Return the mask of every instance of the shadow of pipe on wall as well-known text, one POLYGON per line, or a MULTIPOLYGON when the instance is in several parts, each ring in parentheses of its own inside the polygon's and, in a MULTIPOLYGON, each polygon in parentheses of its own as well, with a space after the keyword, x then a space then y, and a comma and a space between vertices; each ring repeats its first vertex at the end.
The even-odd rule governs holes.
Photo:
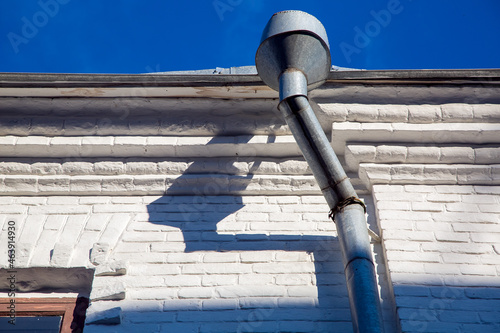
MULTIPOLYGON (((227 327, 219 327, 223 331, 255 331, 299 329, 307 331, 347 331, 352 330, 348 299, 338 239, 333 235, 315 235, 313 231, 307 235, 307 226, 301 231, 279 234, 272 231, 272 222, 265 222, 270 224, 270 231, 252 231, 252 222, 262 222, 259 207, 265 211, 270 205, 260 200, 258 205, 252 204, 254 211, 245 211, 246 203, 252 201, 241 195, 227 195, 218 184, 225 181, 226 175, 231 175, 238 185, 238 190, 244 190, 254 177, 252 171, 258 169, 260 162, 256 160, 247 174, 236 175, 236 167, 231 163, 227 163, 224 168, 215 174, 199 174, 203 166, 196 164, 204 162, 195 161, 169 186, 166 195, 148 205, 149 222, 177 229, 182 233, 181 241, 184 245, 183 253, 195 253, 232 252, 243 253, 264 251, 308 253, 311 272, 302 275, 314 276, 308 284, 318 292, 310 293, 310 289, 299 289, 305 282, 294 282, 291 276, 289 284, 292 289, 280 294, 279 290, 284 290, 284 286, 276 286, 276 292, 270 292, 270 297, 265 297, 264 292, 257 289, 270 287, 257 281, 253 285, 227 286, 224 297, 233 292, 239 305, 231 309, 210 310, 208 315, 202 311, 192 313, 192 321, 206 322, 214 324, 223 321, 227 327), (205 182, 202 189, 198 188, 191 182, 205 176, 214 181, 205 182), (247 221, 241 223, 235 228, 235 220, 239 212, 246 212, 247 221), (232 225, 229 229, 224 227, 224 223, 229 221, 232 225), (227 318, 228 314, 234 315, 231 320, 227 318)), ((296 273, 304 273, 304 266, 296 267, 290 262, 270 261, 275 267, 275 274, 283 276, 296 273)), ((242 266, 261 265, 270 259, 256 259, 254 263, 250 261, 236 263, 242 266)), ((166 251, 178 251, 178 246, 166 244, 166 251)), ((232 264, 218 263, 221 267, 219 272, 224 272, 223 266, 232 264)), ((258 277, 258 272, 252 271, 246 273, 258 277)), ((211 274, 202 270, 200 274, 211 274)))

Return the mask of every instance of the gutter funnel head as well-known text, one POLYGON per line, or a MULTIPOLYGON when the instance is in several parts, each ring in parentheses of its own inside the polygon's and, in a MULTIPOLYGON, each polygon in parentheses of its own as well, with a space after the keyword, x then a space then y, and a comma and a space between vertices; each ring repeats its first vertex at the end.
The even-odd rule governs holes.
POLYGON ((266 85, 275 90, 279 90, 279 76, 287 70, 299 70, 307 77, 307 89, 311 90, 321 85, 326 79, 331 67, 331 61, 328 41, 325 29, 319 20, 313 16, 301 11, 283 11, 274 14, 267 24, 263 32, 260 45, 256 54, 256 67, 259 75, 266 85))

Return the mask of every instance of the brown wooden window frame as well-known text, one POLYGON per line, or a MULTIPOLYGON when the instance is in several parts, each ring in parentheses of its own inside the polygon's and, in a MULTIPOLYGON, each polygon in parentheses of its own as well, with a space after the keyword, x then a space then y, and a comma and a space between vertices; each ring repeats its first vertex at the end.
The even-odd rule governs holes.
MULTIPOLYGON (((71 328, 73 321, 80 319, 75 317, 75 308, 78 312, 83 308, 83 315, 88 305, 88 299, 81 297, 48 298, 27 298, 15 297, 16 311, 16 317, 53 316, 62 316, 60 331, 60 333, 70 333, 74 332, 75 327, 71 328)), ((11 298, 0 298, 0 317, 9 317, 10 313, 7 307, 11 303, 11 298)))

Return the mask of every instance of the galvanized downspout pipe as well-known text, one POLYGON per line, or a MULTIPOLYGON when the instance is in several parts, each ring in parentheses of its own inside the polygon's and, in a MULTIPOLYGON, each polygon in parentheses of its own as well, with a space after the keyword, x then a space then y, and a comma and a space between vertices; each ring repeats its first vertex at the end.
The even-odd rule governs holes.
POLYGON ((308 101, 307 92, 321 85, 326 79, 331 67, 329 47, 325 29, 315 17, 301 11, 285 11, 274 14, 264 30, 261 43, 256 53, 256 65, 259 75, 266 84, 280 93, 279 108, 296 140, 331 210, 331 215, 335 222, 341 246, 352 319, 355 332, 383 332, 383 327, 380 302, 365 216, 365 206, 359 199, 350 181, 337 158, 308 101))

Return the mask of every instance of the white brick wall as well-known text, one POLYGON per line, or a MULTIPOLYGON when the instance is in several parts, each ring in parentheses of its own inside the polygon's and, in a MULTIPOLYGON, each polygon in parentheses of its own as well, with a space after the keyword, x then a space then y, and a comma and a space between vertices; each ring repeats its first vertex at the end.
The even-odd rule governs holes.
MULTIPOLYGON (((50 80, 37 89, 8 87, 11 78, 6 78, 0 91, 0 244, 7 244, 7 221, 15 221, 18 228, 17 267, 89 267, 96 270, 85 332, 350 332, 352 327, 341 257, 334 224, 327 217, 328 210, 311 173, 282 118, 275 115, 277 93, 256 88, 254 77, 249 85, 204 87, 199 81, 194 88, 168 81, 168 89, 154 85, 141 87, 106 87, 101 90, 106 98, 93 94, 93 89, 60 87, 50 80)), ((310 93, 320 103, 313 107, 357 190, 367 202, 370 228, 381 235, 381 242, 373 245, 387 332, 500 331, 500 229, 500 169, 498 88, 491 79, 468 80, 468 71, 458 84, 450 85, 448 79, 438 78, 438 85, 402 77, 396 81, 341 80, 310 93)), ((6 246, 0 246, 0 267, 7 267, 6 246)))
MULTIPOLYGON (((191 328, 202 331, 263 331, 292 329, 297 332, 334 331, 352 331, 341 256, 333 222, 329 222, 327 205, 318 197, 306 196, 214 197, 46 197, 40 200, 36 196, 30 206, 30 197, 2 197, 1 207, 22 207, 22 203, 29 205, 27 209, 12 209, 3 222, 12 219, 23 221, 21 239, 33 239, 32 245, 27 253, 25 266, 58 267, 86 266, 95 267, 90 261, 92 256, 98 265, 91 295, 92 304, 88 311, 90 321, 117 314, 112 308, 120 308, 121 326, 88 325, 85 331, 102 332, 152 328, 166 331, 191 328), (318 219, 309 219, 310 214, 316 214, 318 219)), ((387 285, 382 277, 381 287, 386 304, 384 308, 389 327, 392 320, 387 285)), ((383 260, 379 265, 379 270, 384 271, 383 260)))
POLYGON ((402 329, 406 332, 444 332, 467 331, 496 332, 500 327, 500 253, 497 248, 500 243, 500 215, 497 210, 500 205, 499 187, 490 186, 457 186, 373 185, 373 194, 378 210, 378 217, 387 258, 387 264, 402 329))

